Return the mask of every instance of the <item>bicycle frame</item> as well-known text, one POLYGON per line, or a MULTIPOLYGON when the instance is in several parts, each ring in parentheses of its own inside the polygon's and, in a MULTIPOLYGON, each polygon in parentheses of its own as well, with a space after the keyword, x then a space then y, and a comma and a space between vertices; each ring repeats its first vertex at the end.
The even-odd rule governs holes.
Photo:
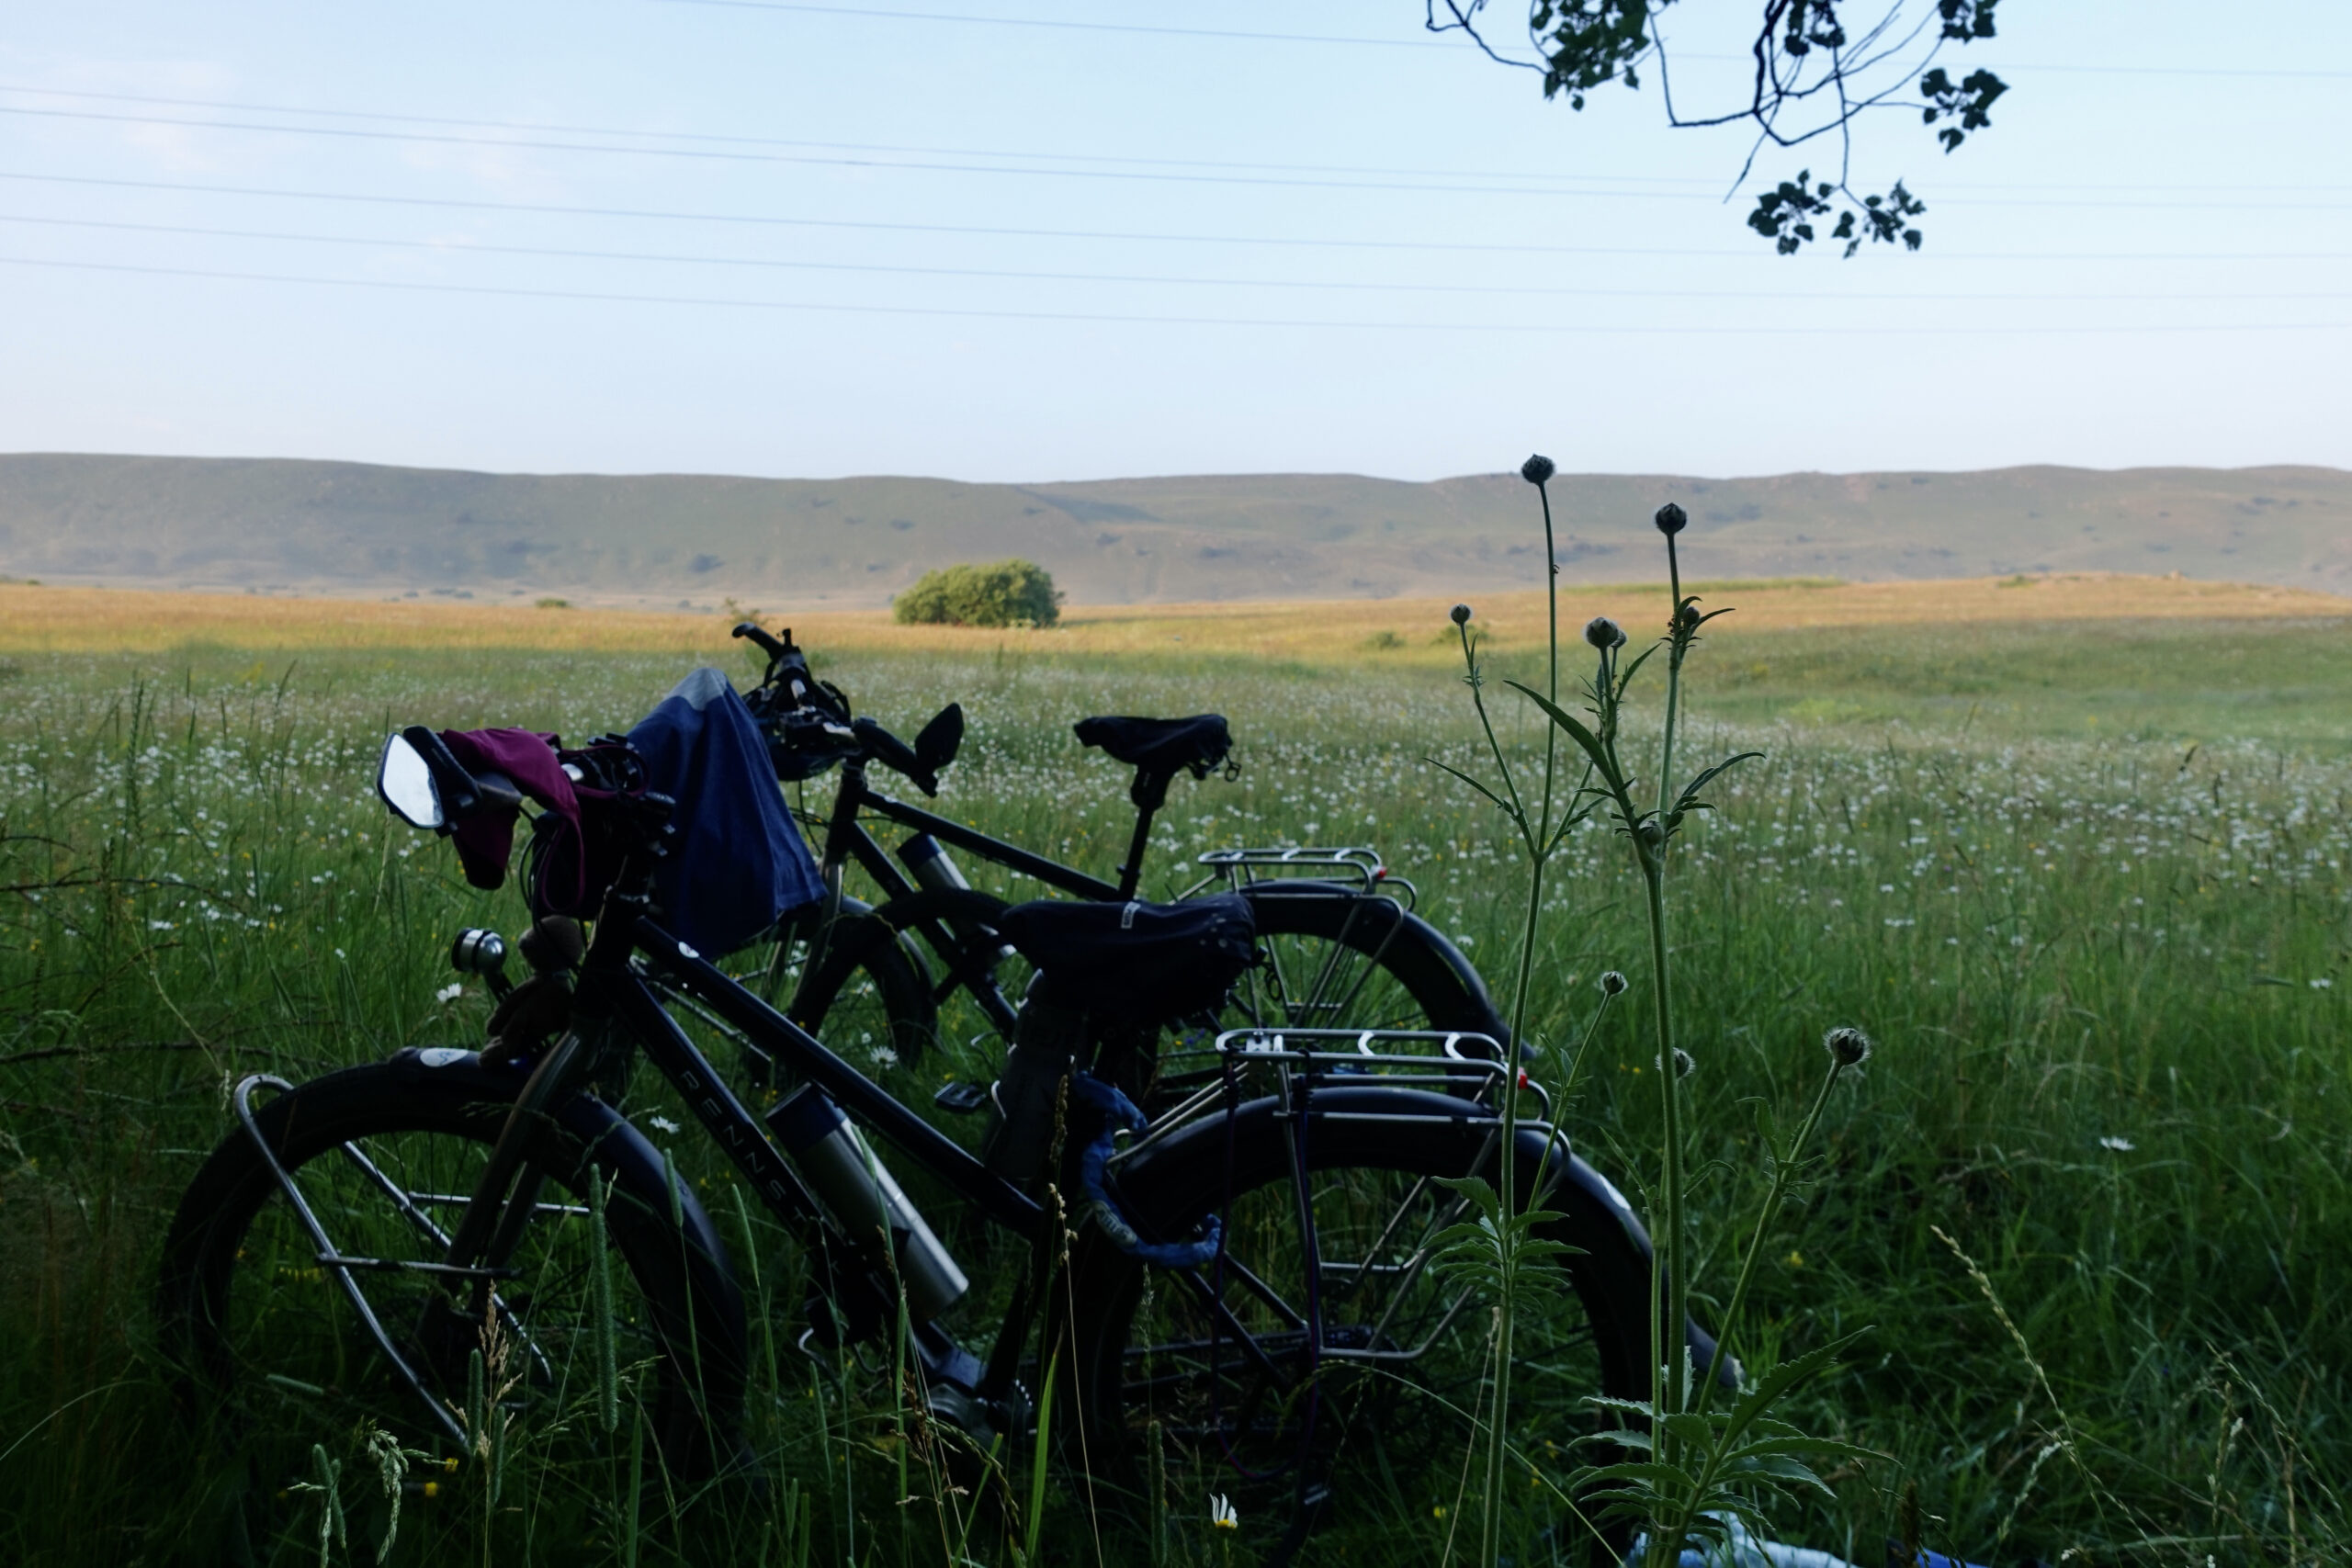
MULTIPOLYGON (((842 763, 842 781, 827 823, 822 863, 830 877, 853 857, 893 897, 905 897, 918 889, 859 819, 867 810, 1080 898, 1099 901, 1122 901, 1133 897, 1137 871, 1114 885, 878 791, 868 782, 866 761, 854 758, 842 763)), ((1148 814, 1139 825, 1148 828, 1148 814)))

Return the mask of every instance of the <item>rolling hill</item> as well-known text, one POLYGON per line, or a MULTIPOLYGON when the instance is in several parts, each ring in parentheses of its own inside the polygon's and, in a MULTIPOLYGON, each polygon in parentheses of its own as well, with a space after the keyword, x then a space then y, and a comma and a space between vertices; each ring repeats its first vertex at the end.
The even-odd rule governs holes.
MULTIPOLYGON (((1046 564, 1074 602, 1100 604, 1441 593, 1539 582, 1543 543, 1532 496, 1514 474, 1415 483, 1342 475, 1213 476, 1012 485, 888 477, 784 480, 695 475, 506 475, 315 461, 29 454, 0 456, 0 574, 53 581, 228 591, 488 598, 548 595, 648 606, 764 603, 876 606, 933 565, 1019 555, 1046 564)), ((1563 474, 1552 483, 1563 576, 1587 581, 1647 580, 1660 574, 1649 514, 1667 499, 1686 506, 1709 578, 1823 577, 1872 581, 2064 571, 2166 573, 2352 593, 2352 472, 2284 466, 2241 469, 2020 468, 1962 473, 1794 474, 1748 479, 1563 474)))

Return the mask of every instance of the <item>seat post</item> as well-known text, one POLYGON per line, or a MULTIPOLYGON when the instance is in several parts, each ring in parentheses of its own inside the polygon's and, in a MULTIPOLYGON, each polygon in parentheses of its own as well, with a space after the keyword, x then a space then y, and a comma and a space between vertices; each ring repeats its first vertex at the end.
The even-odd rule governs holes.
POLYGON ((1125 901, 1136 897, 1152 823, 1157 811, 1163 804, 1173 773, 1155 773, 1139 768, 1129 794, 1139 810, 1126 859, 1120 870, 1118 883, 1119 898, 1125 901))

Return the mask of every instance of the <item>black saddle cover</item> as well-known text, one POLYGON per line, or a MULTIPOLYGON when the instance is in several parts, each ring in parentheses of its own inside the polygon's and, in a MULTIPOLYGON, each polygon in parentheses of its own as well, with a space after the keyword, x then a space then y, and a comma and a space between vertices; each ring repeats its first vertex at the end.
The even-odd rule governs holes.
POLYGON ((999 932, 1040 970, 1039 998, 1065 1009, 1136 1022, 1160 1023, 1218 1007, 1235 981, 1256 960, 1254 915, 1247 899, 1228 895, 1168 904, 1039 900, 1013 906, 996 922, 999 932))
POLYGON ((1169 775, 1188 768, 1199 779, 1224 761, 1231 745, 1227 722, 1222 715, 1207 714, 1175 720, 1129 716, 1094 716, 1076 723, 1074 732, 1083 745, 1100 748, 1115 760, 1151 773, 1169 775))

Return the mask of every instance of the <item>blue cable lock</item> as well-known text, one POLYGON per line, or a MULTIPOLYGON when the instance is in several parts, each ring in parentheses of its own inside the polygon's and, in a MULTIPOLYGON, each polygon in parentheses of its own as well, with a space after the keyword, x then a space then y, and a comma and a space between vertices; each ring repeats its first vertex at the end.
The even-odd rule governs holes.
POLYGON ((1080 1099, 1104 1114, 1105 1127, 1080 1156, 1080 1180, 1088 1209, 1096 1224, 1121 1251, 1148 1264, 1169 1269, 1196 1268, 1211 1261, 1219 1253, 1222 1224, 1215 1214, 1205 1220, 1202 1238, 1187 1243, 1153 1243, 1143 1241, 1109 1195, 1104 1185, 1107 1165, 1114 1153, 1114 1134, 1122 1126, 1133 1133, 1142 1133, 1148 1122, 1121 1089, 1081 1070, 1072 1075, 1071 1082, 1080 1099))

